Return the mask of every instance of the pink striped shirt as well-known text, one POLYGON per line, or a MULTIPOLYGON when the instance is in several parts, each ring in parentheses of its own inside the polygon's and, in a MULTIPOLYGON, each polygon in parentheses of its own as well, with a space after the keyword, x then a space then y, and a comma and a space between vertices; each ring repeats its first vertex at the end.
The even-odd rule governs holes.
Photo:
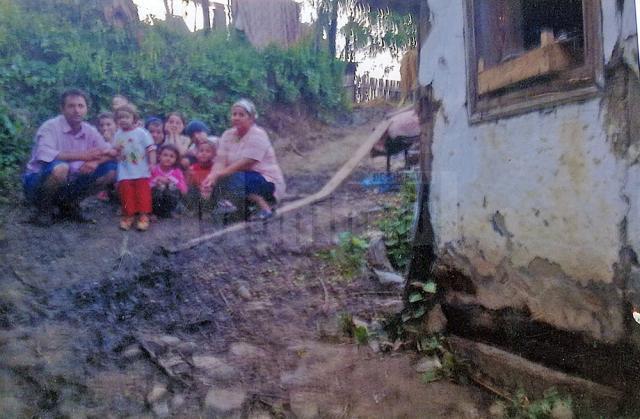
MULTIPOLYGON (((59 115, 43 123, 38 130, 35 137, 35 143, 29 163, 27 165, 27 173, 35 173, 40 171, 44 163, 49 163, 55 160, 60 152, 81 151, 86 151, 95 148, 106 150, 111 147, 94 127, 85 122, 82 122, 80 131, 74 135, 71 128, 63 115, 59 115)), ((77 173, 79 169, 85 162, 83 161, 72 161, 69 163, 70 173, 77 173)))

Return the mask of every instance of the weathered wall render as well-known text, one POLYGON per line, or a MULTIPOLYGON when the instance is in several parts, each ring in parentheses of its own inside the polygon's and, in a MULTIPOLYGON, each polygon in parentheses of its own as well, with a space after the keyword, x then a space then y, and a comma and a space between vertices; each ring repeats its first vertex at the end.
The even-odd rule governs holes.
POLYGON ((490 122, 470 124, 466 104, 465 6, 463 1, 428 0, 430 30, 421 47, 419 80, 422 86, 430 86, 434 99, 442 103, 434 117, 429 211, 435 234, 436 270, 457 270, 470 279, 476 292, 450 291, 447 297, 451 303, 479 305, 494 310, 510 307, 529 312, 532 319, 542 321, 560 329, 585 333, 595 339, 613 343, 626 335, 630 315, 628 303, 640 302, 640 270, 637 266, 637 256, 640 252, 640 183, 640 132, 637 118, 640 102, 638 82, 637 40, 634 1, 617 2, 602 0, 603 51, 606 70, 605 86, 601 94, 589 100, 554 106, 490 122))

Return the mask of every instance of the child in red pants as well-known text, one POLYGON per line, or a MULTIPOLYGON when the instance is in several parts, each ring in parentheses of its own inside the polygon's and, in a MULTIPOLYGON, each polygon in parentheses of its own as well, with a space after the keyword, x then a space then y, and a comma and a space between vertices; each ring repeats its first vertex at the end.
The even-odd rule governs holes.
POLYGON ((156 163, 156 154, 154 141, 147 131, 137 126, 138 114, 134 107, 130 105, 125 105, 115 109, 115 116, 119 129, 114 136, 115 147, 120 151, 120 160, 118 166, 118 187, 122 208, 122 216, 119 227, 124 230, 129 230, 134 223, 136 214, 138 214, 137 229, 145 232, 149 227, 149 215, 152 210, 152 200, 149 182, 151 171, 156 163))

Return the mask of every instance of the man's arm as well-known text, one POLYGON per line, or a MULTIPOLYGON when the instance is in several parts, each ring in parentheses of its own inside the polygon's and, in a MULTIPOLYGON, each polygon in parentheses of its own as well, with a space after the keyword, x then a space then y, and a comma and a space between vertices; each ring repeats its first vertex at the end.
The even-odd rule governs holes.
POLYGON ((98 148, 93 148, 83 151, 60 151, 56 157, 57 160, 70 161, 91 161, 103 159, 108 160, 109 155, 109 150, 102 150, 98 148))

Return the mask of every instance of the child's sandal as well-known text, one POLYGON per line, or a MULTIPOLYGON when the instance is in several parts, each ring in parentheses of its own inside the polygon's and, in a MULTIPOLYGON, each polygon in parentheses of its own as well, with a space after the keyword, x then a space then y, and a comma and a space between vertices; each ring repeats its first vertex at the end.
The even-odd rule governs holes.
POLYGON ((146 215, 141 215, 139 218, 136 226, 139 231, 144 231, 148 230, 150 223, 149 217, 146 215))
POLYGON ((134 221, 134 217, 130 217, 126 216, 121 218, 120 223, 119 225, 122 230, 126 231, 130 230, 132 226, 134 221))

